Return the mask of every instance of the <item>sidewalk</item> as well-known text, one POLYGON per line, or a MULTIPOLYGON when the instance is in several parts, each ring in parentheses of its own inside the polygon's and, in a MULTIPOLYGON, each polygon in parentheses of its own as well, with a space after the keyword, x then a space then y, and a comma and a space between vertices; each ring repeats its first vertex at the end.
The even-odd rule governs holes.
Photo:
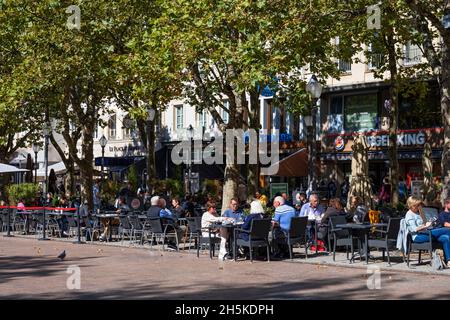
MULTIPOLYGON (((314 265, 333 266, 339 267, 363 269, 365 270, 378 268, 384 271, 395 271, 411 273, 450 276, 450 269, 434 271, 430 264, 430 255, 426 253, 422 253, 422 263, 418 266, 418 253, 411 254, 410 259, 410 267, 403 261, 401 252, 397 251, 390 252, 391 262, 391 267, 387 262, 387 256, 384 263, 382 260, 382 251, 371 251, 371 256, 376 259, 370 259, 368 264, 358 258, 352 263, 347 260, 345 252, 337 252, 335 261, 333 261, 333 255, 325 252, 314 252, 308 251, 308 258, 306 259, 304 253, 304 248, 298 248, 294 247, 294 260, 286 259, 273 261, 273 263, 298 263, 314 265)), ((136 244, 127 240, 122 243, 120 241, 106 242, 95 241, 91 244, 88 240, 84 245, 90 245, 114 247, 131 247, 142 250, 149 250, 150 246, 147 244, 143 246, 136 244)), ((192 246, 190 252, 188 244, 180 243, 180 249, 178 253, 196 255, 196 249, 192 246)), ((76 236, 75 238, 51 238, 51 241, 62 242, 67 242, 71 243, 77 240, 76 236)), ((35 235, 18 235, 14 234, 14 237, 37 240, 35 235)), ((162 245, 153 245, 152 251, 158 252, 162 252, 162 245)), ((199 255, 204 256, 210 255, 206 250, 201 250, 199 255)), ((167 244, 164 250, 169 254, 176 251, 167 249, 167 244)), ((215 259, 217 259, 217 250, 215 259)))

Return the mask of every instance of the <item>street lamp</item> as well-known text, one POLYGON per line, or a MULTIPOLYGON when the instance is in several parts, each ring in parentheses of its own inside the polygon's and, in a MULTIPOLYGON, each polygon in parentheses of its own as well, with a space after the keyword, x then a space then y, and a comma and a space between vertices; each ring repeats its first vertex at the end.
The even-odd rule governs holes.
POLYGON ((187 135, 189 139, 190 144, 189 145, 189 152, 188 171, 188 190, 190 194, 192 193, 191 188, 191 163, 192 153, 191 153, 194 134, 194 129, 191 124, 190 124, 187 129, 187 135))
POLYGON ((102 153, 101 168, 101 177, 102 183, 104 178, 103 179, 104 173, 103 175, 104 165, 104 150, 107 143, 107 140, 105 136, 103 134, 102 136, 99 140, 100 145, 102 149, 102 153))
POLYGON ((317 186, 317 182, 315 166, 316 160, 316 127, 317 109, 317 105, 321 95, 322 91, 322 86, 314 74, 306 85, 306 90, 310 95, 313 101, 313 104, 311 110, 311 116, 305 116, 305 123, 308 128, 308 146, 309 150, 308 167, 308 196, 312 192, 316 190, 317 186))
POLYGON ((49 136, 52 128, 50 124, 47 120, 44 124, 43 128, 44 142, 44 155, 45 177, 44 194, 44 198, 43 205, 44 203, 43 217, 43 236, 38 240, 49 240, 46 236, 46 209, 47 205, 46 200, 47 202, 48 184, 48 148, 49 136))
POLYGON ((37 181, 37 167, 38 169, 37 157, 39 150, 39 145, 35 143, 33 143, 32 148, 35 155, 35 173, 34 182, 36 185, 37 181))
POLYGON ((155 156, 154 152, 150 152, 151 148, 150 147, 152 143, 156 143, 155 130, 153 123, 156 114, 156 110, 147 105, 147 120, 146 118, 147 124, 147 146, 145 146, 147 151, 147 179, 146 183, 147 185, 146 190, 150 191, 151 184, 152 184, 155 177, 155 156))

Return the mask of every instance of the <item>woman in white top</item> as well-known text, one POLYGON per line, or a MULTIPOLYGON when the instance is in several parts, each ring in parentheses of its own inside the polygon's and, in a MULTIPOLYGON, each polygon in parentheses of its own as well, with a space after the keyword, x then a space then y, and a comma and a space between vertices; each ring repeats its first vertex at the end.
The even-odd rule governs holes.
MULTIPOLYGON (((225 219, 219 216, 216 211, 216 206, 215 202, 208 201, 206 205, 207 210, 202 216, 201 224, 202 226, 202 237, 209 237, 209 229, 213 222, 221 222, 225 219)), ((227 254, 226 247, 226 243, 228 235, 226 228, 219 228, 219 230, 221 241, 219 253, 219 260, 224 260, 227 254)))
POLYGON ((221 222, 223 218, 219 216, 216 211, 216 204, 213 202, 209 201, 206 203, 206 207, 207 211, 203 213, 201 222, 202 230, 202 236, 204 237, 208 237, 209 235, 209 227, 215 222, 221 222))
MULTIPOLYGON (((426 219, 422 211, 422 201, 416 197, 412 196, 407 199, 407 205, 409 209, 405 216, 405 221, 409 232, 411 233, 413 242, 417 243, 421 243, 429 241, 429 233, 419 233, 420 231, 424 231, 432 225, 431 221, 426 222, 426 219)), ((435 228, 431 230, 432 237, 442 244, 444 252, 446 264, 450 258, 450 228, 435 228)))

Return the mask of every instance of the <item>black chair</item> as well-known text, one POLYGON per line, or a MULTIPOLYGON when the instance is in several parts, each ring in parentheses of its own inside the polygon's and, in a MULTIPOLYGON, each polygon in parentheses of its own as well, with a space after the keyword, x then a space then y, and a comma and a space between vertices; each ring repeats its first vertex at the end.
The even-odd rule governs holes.
POLYGON ((143 225, 139 219, 140 218, 136 215, 128 215, 128 219, 130 224, 132 228, 132 233, 131 238, 137 241, 137 236, 140 236, 140 240, 139 243, 142 244, 144 231, 143 225))
POLYGON ((329 216, 328 239, 328 246, 331 250, 331 240, 333 240, 333 261, 335 261, 336 246, 345 246, 346 248, 347 259, 349 259, 349 253, 348 249, 349 245, 353 254, 353 240, 349 230, 346 230, 335 227, 340 224, 347 224, 346 217, 343 215, 336 216, 329 216))
POLYGON ((129 238, 131 243, 133 235, 133 228, 129 220, 127 215, 120 215, 119 218, 120 222, 119 229, 119 236, 121 239, 121 241, 122 245, 125 237, 125 235, 126 233, 129 238))
POLYGON ((423 233, 428 234, 429 238, 429 240, 425 242, 421 243, 419 243, 413 242, 411 234, 408 234, 407 241, 407 246, 408 250, 407 257, 407 265, 409 268, 410 260, 410 255, 411 251, 418 251, 419 253, 418 262, 420 265, 421 261, 421 255, 422 251, 425 251, 430 253, 430 263, 431 261, 431 255, 434 249, 442 248, 442 245, 438 242, 433 239, 432 235, 431 230, 425 230, 421 232, 418 233, 423 233))
POLYGON ((369 239, 368 242, 369 247, 373 247, 378 249, 382 249, 382 257, 384 262, 385 256, 385 252, 387 252, 387 256, 388 264, 391 265, 390 260, 389 249, 396 246, 397 238, 400 228, 400 224, 401 218, 390 218, 388 223, 387 230, 375 230, 375 233, 381 234, 381 237, 373 239, 369 239))
POLYGON ((308 217, 306 216, 304 217, 295 217, 291 218, 291 221, 289 233, 287 235, 287 242, 289 249, 290 259, 293 260, 293 244, 305 244, 305 252, 306 258, 308 258, 307 251, 308 248, 307 243, 308 242, 307 235, 307 229, 308 217))
POLYGON ((268 263, 270 260, 270 247, 268 237, 271 226, 271 219, 253 219, 251 222, 250 230, 246 230, 239 228, 234 229, 234 258, 236 262, 236 252, 237 246, 249 247, 250 255, 250 259, 252 263, 253 260, 253 248, 258 247, 267 247, 267 257, 268 263), (249 240, 247 241, 238 237, 240 233, 245 233, 249 235, 249 240))
POLYGON ((205 244, 209 246, 209 250, 210 258, 211 260, 215 255, 215 246, 221 241, 220 237, 217 237, 215 232, 208 228, 208 237, 203 236, 203 232, 201 224, 201 217, 195 217, 187 217, 188 226, 189 230, 189 251, 190 249, 190 245, 193 238, 196 242, 197 246, 197 258, 199 258, 200 248, 205 244))
POLYGON ((69 217, 68 215, 67 219, 69 230, 68 234, 70 235, 68 236, 76 236, 78 231, 78 227, 77 220, 73 217, 69 217))
POLYGON ((195 241, 195 244, 198 245, 199 237, 201 237, 201 217, 186 217, 187 225, 188 229, 187 236, 189 236, 189 250, 190 252, 192 239, 196 240, 195 241))
POLYGON ((91 242, 92 243, 94 239, 94 235, 97 235, 97 237, 100 237, 101 233, 101 229, 100 228, 96 222, 93 223, 92 224, 89 216, 85 217, 83 217, 83 219, 85 226, 84 228, 86 241, 88 241, 88 235, 91 242))
POLYGON ((170 225, 163 226, 161 218, 156 218, 152 219, 148 219, 146 223, 147 223, 150 229, 150 248, 152 248, 153 242, 155 239, 156 243, 159 239, 162 243, 162 248, 164 251, 165 241, 166 239, 174 237, 176 240, 176 249, 178 252, 178 237, 176 232, 174 233, 167 233, 167 227, 170 225))

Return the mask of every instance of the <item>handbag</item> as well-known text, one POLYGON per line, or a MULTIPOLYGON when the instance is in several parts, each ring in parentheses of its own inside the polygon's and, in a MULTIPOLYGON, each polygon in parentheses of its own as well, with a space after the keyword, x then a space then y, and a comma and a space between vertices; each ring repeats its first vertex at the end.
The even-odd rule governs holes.
POLYGON ((446 264, 444 260, 444 254, 442 250, 441 249, 437 249, 433 251, 432 256, 431 264, 432 268, 434 271, 446 269, 447 268, 446 264))

